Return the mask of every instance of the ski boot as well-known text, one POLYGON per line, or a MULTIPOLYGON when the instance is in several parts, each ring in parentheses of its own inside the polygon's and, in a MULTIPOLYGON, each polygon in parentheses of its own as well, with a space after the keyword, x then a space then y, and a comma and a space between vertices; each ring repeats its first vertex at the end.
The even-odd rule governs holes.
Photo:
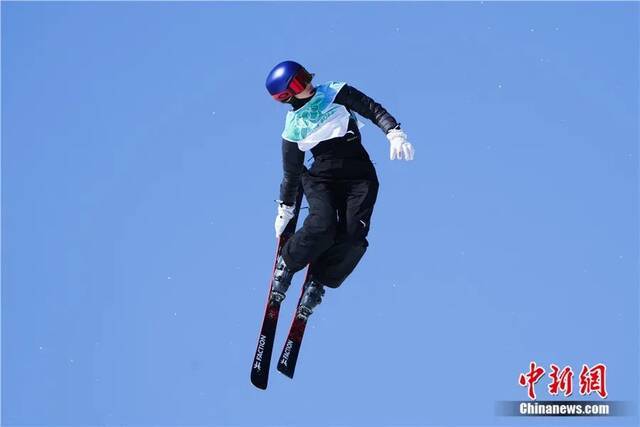
POLYGON ((286 293, 291 283, 294 272, 290 271, 287 267, 281 254, 277 260, 273 280, 270 299, 273 302, 280 303, 285 299, 286 293))
POLYGON ((320 304, 325 293, 324 285, 312 279, 304 285, 304 289, 298 309, 298 317, 306 320, 312 314, 315 307, 320 304))

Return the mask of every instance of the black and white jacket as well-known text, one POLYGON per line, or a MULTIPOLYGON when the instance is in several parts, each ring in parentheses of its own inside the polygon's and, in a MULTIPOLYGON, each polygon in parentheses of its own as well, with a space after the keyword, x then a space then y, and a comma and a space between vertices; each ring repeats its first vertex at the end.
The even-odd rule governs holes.
MULTIPOLYGON (((338 159, 365 160, 370 164, 369 156, 361 143, 361 136, 356 119, 350 118, 348 130, 344 136, 323 141, 311 149, 314 160, 314 165, 312 169, 320 167, 324 161, 334 161, 338 159)), ((345 106, 349 112, 354 112, 371 121, 386 133, 392 129, 399 129, 399 124, 392 115, 388 113, 384 107, 354 87, 345 84, 338 92, 333 102, 345 106)), ((304 161, 305 153, 299 149, 296 143, 282 139, 283 177, 280 187, 280 200, 287 205, 293 205, 294 203, 304 169, 304 161)), ((290 102, 296 111, 312 98, 302 100, 294 98, 290 102)), ((345 162, 343 165, 356 164, 352 162, 345 162)))

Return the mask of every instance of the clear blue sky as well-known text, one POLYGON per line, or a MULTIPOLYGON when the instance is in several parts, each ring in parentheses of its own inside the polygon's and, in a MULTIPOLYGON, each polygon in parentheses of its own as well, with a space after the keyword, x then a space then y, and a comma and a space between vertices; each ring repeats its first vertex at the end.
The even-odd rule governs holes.
MULTIPOLYGON (((2 3, 2 425, 301 425, 507 425, 538 425, 551 420, 496 417, 495 401, 527 399, 517 380, 532 358, 541 364, 609 364, 609 399, 638 402, 638 46, 638 3, 229 3, 2 3), (344 80, 378 100, 400 121, 417 149, 414 163, 388 161, 388 142, 370 122, 363 130, 365 144, 376 164, 382 184, 370 234, 370 250, 352 277, 338 291, 329 291, 310 324, 293 382, 274 371, 267 393, 250 386, 249 371, 265 301, 274 247, 273 224, 280 177, 280 133, 287 108, 271 101, 263 86, 268 69, 283 59, 296 59, 316 73, 317 81, 344 80)), ((638 417, 553 420, 556 425, 637 425, 638 417)), ((296 297, 287 299, 274 351, 280 351, 296 297)))

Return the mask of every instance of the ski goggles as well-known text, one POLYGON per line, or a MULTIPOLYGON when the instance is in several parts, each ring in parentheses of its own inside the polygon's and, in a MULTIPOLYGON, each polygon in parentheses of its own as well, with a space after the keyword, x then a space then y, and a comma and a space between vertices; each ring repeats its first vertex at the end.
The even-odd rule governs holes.
POLYGON ((308 84, 312 79, 314 75, 309 73, 304 69, 302 68, 295 74, 289 83, 286 89, 271 96, 275 99, 280 102, 285 102, 290 98, 304 91, 308 84))

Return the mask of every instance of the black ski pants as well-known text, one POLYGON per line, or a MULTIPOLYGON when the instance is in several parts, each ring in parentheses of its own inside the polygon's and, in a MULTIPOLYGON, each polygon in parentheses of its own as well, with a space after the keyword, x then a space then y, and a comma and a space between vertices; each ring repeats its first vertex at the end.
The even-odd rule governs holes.
POLYGON ((309 212, 302 227, 287 241, 282 252, 287 267, 293 271, 298 271, 310 264, 310 274, 325 286, 337 288, 354 269, 364 254, 368 245, 366 237, 369 231, 370 222, 379 187, 378 180, 372 164, 367 160, 364 167, 365 173, 357 174, 355 178, 343 173, 314 173, 314 167, 309 171, 305 170, 302 176, 302 183, 305 195, 309 205, 309 212))

